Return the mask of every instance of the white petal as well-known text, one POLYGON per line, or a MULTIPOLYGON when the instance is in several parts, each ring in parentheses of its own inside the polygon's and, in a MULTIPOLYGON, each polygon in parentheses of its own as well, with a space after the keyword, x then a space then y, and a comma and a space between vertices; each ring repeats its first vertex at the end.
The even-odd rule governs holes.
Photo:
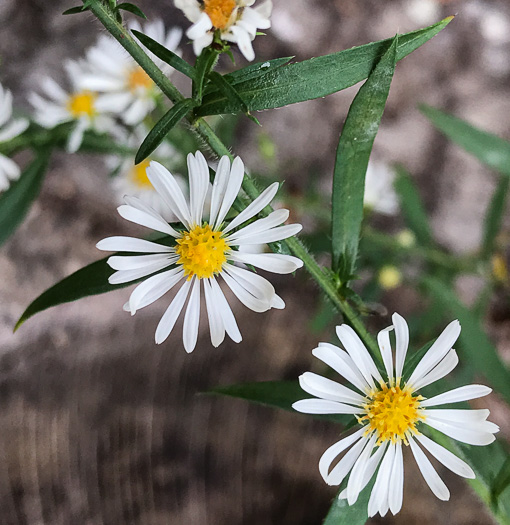
POLYGON ((227 333, 232 340, 237 343, 241 342, 242 338, 233 313, 219 285, 213 276, 209 281, 211 285, 215 303, 223 322, 223 325, 227 333))
POLYGON ((141 239, 121 236, 113 236, 99 241, 96 245, 97 248, 104 251, 113 251, 143 253, 163 253, 174 252, 174 248, 141 239))
POLYGON ((389 508, 394 516, 396 514, 401 510, 403 499, 404 470, 402 448, 402 443, 398 442, 396 445, 395 455, 390 480, 390 485, 388 493, 388 500, 389 508))
POLYGON ((390 381, 393 377, 393 361, 390 337, 389 332, 393 330, 393 326, 388 327, 388 328, 381 330, 378 334, 377 338, 383 361, 388 378, 390 381))
POLYGON ((224 235, 228 232, 252 218, 269 205, 275 196, 279 188, 279 184, 276 181, 265 190, 247 207, 233 219, 223 231, 224 235))
POLYGON ((11 122, 5 127, 0 131, 0 143, 11 139, 21 134, 27 129, 29 125, 29 121, 26 119, 18 119, 11 122))
POLYGON ((460 324, 456 319, 448 325, 440 335, 420 361, 413 372, 408 382, 408 383, 413 384, 420 379, 442 360, 451 349, 459 336, 461 329, 460 324))
POLYGON ((479 409, 475 410, 471 409, 427 409, 425 413, 427 417, 431 417, 442 420, 448 423, 456 424, 459 423, 463 424, 478 423, 486 420, 490 413, 489 409, 479 409))
POLYGON ((376 480, 369 499, 368 510, 368 516, 373 517, 378 511, 383 516, 387 513, 389 506, 388 500, 392 469, 396 450, 396 446, 394 443, 390 443, 387 451, 384 455, 376 480))
POLYGON ((359 440, 344 456, 331 471, 326 481, 328 485, 340 485, 347 475, 348 475, 359 456, 367 441, 368 441, 368 437, 364 437, 359 440))
POLYGON ((157 218, 142 211, 127 205, 120 205, 117 209, 120 216, 129 221, 162 233, 165 233, 173 237, 178 237, 181 235, 173 229, 162 217, 157 218))
POLYGON ((351 357, 345 352, 331 344, 321 344, 317 348, 312 351, 313 355, 322 361, 346 379, 362 392, 365 393, 370 387, 355 365, 351 357))
POLYGON ((477 385, 473 384, 460 387, 435 396, 419 403, 421 407, 426 407, 437 406, 449 403, 455 403, 463 401, 466 401, 483 397, 491 393, 493 391, 489 387, 482 385, 477 385))
POLYGON ((163 259, 158 262, 145 266, 141 268, 129 270, 121 270, 114 273, 110 276, 108 280, 110 284, 121 284, 133 281, 152 274, 163 269, 167 267, 171 264, 167 259, 163 259))
POLYGON ((196 56, 199 56, 205 48, 213 42, 214 36, 212 32, 207 32, 202 36, 193 40, 193 49, 196 56))
POLYGON ((474 472, 468 464, 448 450, 439 444, 433 441, 423 434, 419 434, 414 437, 439 461, 439 462, 456 474, 466 478, 473 479, 476 477, 474 472))
POLYGON ((160 298, 176 285, 180 281, 184 278, 184 271, 180 268, 175 268, 168 271, 150 277, 142 282, 135 288, 130 297, 127 310, 133 315, 139 310, 151 304, 160 298))
POLYGON ((88 127, 88 123, 86 119, 82 118, 77 121, 75 126, 68 138, 67 145, 67 150, 69 153, 73 153, 77 152, 81 145, 83 140, 84 131, 88 127))
POLYGON ((428 373, 415 382, 412 386, 409 380, 407 385, 411 385, 414 390, 417 390, 432 383, 433 383, 449 374, 457 365, 459 361, 458 355, 454 349, 451 349, 440 363, 428 373))
POLYGON ((275 294, 272 299, 271 302, 271 308, 283 310, 285 307, 285 303, 281 297, 276 294, 275 294))
POLYGON ((295 271, 303 266, 303 262, 296 257, 283 254, 254 254, 243 252, 232 252, 228 257, 229 260, 254 266, 260 269, 280 274, 287 274, 295 271))
POLYGON ((232 164, 226 188, 215 223, 214 229, 219 228, 233 204, 239 193, 244 176, 244 165, 242 161, 239 157, 236 157, 232 164))
POLYGON ((149 255, 123 256, 113 256, 109 258, 107 262, 110 267, 115 270, 130 270, 142 268, 164 261, 171 261, 177 257, 170 254, 151 254, 149 255))
POLYGON ((431 463, 412 437, 409 437, 409 443, 414 456, 420 470, 424 478, 434 495, 441 500, 446 501, 450 499, 450 492, 435 470, 431 463))
POLYGON ((335 443, 324 452, 319 461, 319 470, 323 479, 327 482, 328 475, 330 466, 337 456, 361 438, 365 432, 366 429, 362 426, 359 430, 335 443))
POLYGON ((378 436, 374 433, 371 438, 367 442, 362 452, 354 465, 349 478, 347 488, 347 496, 348 504, 352 505, 356 502, 361 491, 365 472, 374 446, 378 436))
POLYGON ((155 104, 152 100, 143 98, 136 98, 130 106, 123 112, 122 116, 122 120, 128 125, 136 125, 140 123, 147 115, 153 108, 155 104))
POLYGON ((489 431, 475 430, 447 423, 443 421, 429 417, 424 421, 428 425, 454 439, 467 444, 480 446, 487 445, 495 441, 495 437, 492 432, 489 431))
POLYGON ((259 219, 227 237, 229 244, 240 239, 269 230, 284 223, 289 218, 289 211, 285 209, 280 209, 272 212, 266 217, 259 219))
POLYGON ((392 317, 393 325, 395 329, 396 343, 396 349, 395 370, 397 382, 402 376, 403 368, 409 344, 409 328, 404 318, 397 313, 394 313, 392 317))
POLYGON ((213 226, 216 222, 216 219, 227 188, 230 172, 230 161, 228 156, 224 156, 220 159, 213 183, 210 210, 210 216, 209 221, 213 226))
POLYGON ((275 290, 272 284, 266 279, 260 275, 248 270, 228 264, 224 266, 224 273, 227 273, 231 276, 238 282, 250 293, 255 297, 263 301, 267 301, 269 305, 275 294, 275 290))
POLYGON ((198 336, 198 332, 200 315, 200 281, 198 278, 194 278, 194 282, 184 319, 183 334, 183 341, 186 352, 191 353, 195 348, 198 336))
POLYGON ((255 58, 255 54, 251 42, 250 36, 247 31, 237 25, 230 28, 230 35, 224 37, 230 41, 236 42, 241 52, 248 61, 253 61, 255 58))
POLYGON ((184 306, 191 284, 191 280, 186 280, 165 312, 160 321, 157 327, 155 335, 155 340, 157 344, 160 344, 166 340, 170 334, 184 306))
POLYGON ((192 223, 196 225, 201 225, 204 205, 209 183, 209 169, 206 160, 200 151, 196 151, 196 157, 190 153, 187 158, 190 188, 190 210, 192 223))
POLYGON ((194 40, 201 37, 208 31, 213 28, 212 22, 208 15, 203 11, 199 19, 186 31, 186 36, 192 40, 194 40))
POLYGON ((227 272, 223 272, 221 275, 226 283, 242 304, 253 311, 261 313, 271 309, 271 303, 267 301, 255 297, 250 293, 246 289, 239 281, 230 276, 227 272))
POLYGON ((206 308, 208 317, 210 332, 211 342, 214 347, 218 347, 223 341, 225 337, 225 330, 221 315, 220 314, 218 306, 215 302, 211 288, 212 279, 204 279, 204 292, 206 303, 206 308))
POLYGON ((159 194, 167 204, 171 210, 186 227, 191 228, 191 218, 189 209, 183 194, 178 183, 172 174, 158 162, 152 161, 147 169, 147 175, 150 181, 159 194))
POLYGON ((331 380, 311 372, 306 372, 299 377, 300 386, 303 390, 312 395, 323 399, 327 399, 344 403, 352 404, 361 406, 366 403, 366 399, 357 393, 342 385, 331 380))
POLYGON ((315 399, 306 399, 295 402, 292 406, 298 412, 310 414, 359 414, 364 413, 364 409, 328 400, 313 398, 315 399))
POLYGON ((302 225, 298 224, 291 224, 278 227, 265 231, 238 239, 234 242, 229 242, 229 244, 235 246, 259 244, 265 244, 285 239, 298 234, 302 229, 302 225))
POLYGON ((0 173, 4 173, 7 179, 12 181, 14 180, 18 180, 20 176, 21 172, 20 168, 13 160, 1 154, 0 155, 0 173))

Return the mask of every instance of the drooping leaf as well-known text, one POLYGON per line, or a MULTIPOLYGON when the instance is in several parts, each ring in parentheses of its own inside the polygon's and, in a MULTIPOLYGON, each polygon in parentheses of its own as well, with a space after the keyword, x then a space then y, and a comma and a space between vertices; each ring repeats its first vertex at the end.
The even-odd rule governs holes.
POLYGON ((150 37, 136 30, 130 30, 142 44, 161 60, 180 72, 192 79, 195 77, 195 72, 194 68, 178 55, 165 47, 150 37))
POLYGON ((484 258, 490 257, 494 249, 495 241, 497 236, 500 231, 505 212, 506 205, 509 187, 510 185, 510 178, 505 176, 500 176, 497 187, 493 195, 485 217, 484 226, 484 230, 481 253, 484 258))
MULTIPOLYGON (((393 39, 388 39, 328 55, 274 68, 261 78, 244 79, 240 76, 229 79, 247 105, 250 111, 269 109, 326 96, 349 87, 367 78, 387 49, 393 39)), ((400 60, 425 43, 438 33, 451 21, 452 16, 427 28, 399 36, 399 45, 397 51, 397 60, 400 60)), ((242 108, 228 99, 219 90, 207 94, 203 99, 201 107, 196 110, 197 115, 202 116, 208 115, 241 112, 242 108)))
POLYGON ((147 20, 147 17, 139 7, 131 3, 121 3, 116 6, 116 10, 118 11, 120 10, 124 10, 129 12, 143 19, 147 20))
POLYGON ((38 196, 46 171, 49 159, 51 154, 51 150, 47 150, 39 153, 29 166, 22 173, 18 181, 12 183, 9 189, 0 195, 0 245, 3 244, 6 240, 22 222, 29 210, 33 202, 38 196))
POLYGON ((468 152, 472 154, 483 163, 499 172, 503 175, 510 176, 510 143, 493 134, 483 131, 456 117, 426 105, 420 107, 421 112, 429 119, 434 126, 451 140, 468 152))
POLYGON ((135 164, 138 164, 147 158, 162 142, 171 129, 175 127, 186 115, 194 105, 194 101, 190 99, 185 99, 175 104, 157 123, 156 123, 142 143, 135 157, 135 164))
POLYGON ((455 346, 464 362, 469 364, 477 373, 483 374, 487 383, 491 386, 510 403, 510 372, 499 356, 496 349, 482 328, 480 322, 468 308, 461 303, 454 292, 441 281, 435 278, 427 277, 423 282, 425 288, 442 306, 445 311, 449 312, 460 321, 462 329, 460 337, 460 345, 455 346))
POLYGON ((399 198, 401 209, 407 225, 413 232, 416 238, 421 245, 430 245, 434 244, 432 232, 424 206, 419 194, 418 190, 409 174, 401 167, 397 167, 397 175, 395 179, 394 186, 399 198))
MULTIPOLYGON (((349 506, 347 500, 336 497, 322 525, 364 525, 368 519, 368 504, 371 492, 375 482, 375 474, 372 479, 360 494, 356 502, 351 506, 349 506)), ((341 487, 339 494, 340 494, 347 484, 344 482, 341 487)))
MULTIPOLYGON (((245 400, 254 403, 269 406, 274 408, 278 408, 298 414, 292 407, 293 403, 299 400, 307 398, 311 396, 302 390, 298 381, 269 381, 265 382, 249 383, 217 387, 205 393, 208 394, 221 395, 245 400)), ((339 415, 313 415, 314 418, 324 419, 345 425, 350 424, 353 418, 351 415, 339 415)))
POLYGON ((398 37, 395 38, 366 81, 359 91, 351 105, 341 135, 337 151, 333 182, 332 205, 332 245, 333 269, 340 271, 340 277, 343 282, 348 281, 355 272, 363 212, 363 204, 365 184, 365 176, 374 140, 377 133, 388 95, 396 64, 396 51, 398 44, 398 37))
POLYGON ((89 9, 86 6, 82 5, 80 6, 76 6, 69 9, 68 9, 61 14, 64 15, 68 15, 81 13, 89 9))

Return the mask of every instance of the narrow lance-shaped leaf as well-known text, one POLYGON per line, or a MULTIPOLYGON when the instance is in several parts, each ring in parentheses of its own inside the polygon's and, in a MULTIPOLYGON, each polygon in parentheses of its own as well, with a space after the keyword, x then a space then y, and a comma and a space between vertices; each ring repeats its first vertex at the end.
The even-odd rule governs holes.
MULTIPOLYGON (((205 393, 209 394, 219 395, 241 399, 254 403, 285 410, 298 414, 292 407, 292 404, 297 401, 311 396, 302 390, 298 381, 270 381, 266 382, 249 383, 217 387, 205 393)), ((327 420, 346 425, 351 423, 353 416, 349 415, 337 414, 339 415, 314 415, 313 417, 318 419, 327 420)))
POLYGON ((147 20, 147 17, 139 7, 131 3, 120 3, 122 4, 117 4, 116 9, 117 11, 122 10, 128 11, 129 12, 143 19, 147 20))
POLYGON ((510 403, 510 372, 499 356, 496 349, 483 330, 479 321, 470 310, 461 303, 453 291, 440 280, 430 277, 424 279, 423 283, 427 291, 435 298, 445 311, 449 311, 460 321, 462 328, 460 339, 460 350, 463 355, 463 362, 468 364, 475 372, 483 374, 488 383, 505 399, 510 403))
POLYGON ((197 103, 201 103, 203 95, 204 86, 209 73, 213 68, 218 58, 219 54, 215 49, 205 48, 195 62, 195 76, 192 83, 192 90, 193 98, 197 103))
MULTIPOLYGON (((371 492, 375 482, 375 475, 372 479, 360 494, 357 500, 353 505, 349 506, 347 500, 336 497, 322 525, 364 525, 368 519, 368 505, 371 492)), ((346 487, 345 481, 339 493, 346 487)))
POLYGON ((83 5, 80 6, 76 6, 68 9, 61 14, 64 15, 68 15, 81 13, 89 9, 83 5))
POLYGON ((494 249, 495 241, 501 227, 504 216, 510 182, 510 178, 505 176, 501 176, 488 208, 484 224, 484 230, 481 254, 484 258, 490 257, 494 249))
POLYGON ((366 171, 374 140, 377 133, 388 95, 396 64, 396 51, 399 37, 395 37, 388 49, 357 94, 349 110, 341 135, 337 151, 333 182, 332 205, 332 244, 333 268, 339 272, 342 282, 350 280, 355 270, 363 212, 363 203, 366 171))
POLYGON ((451 140, 468 152, 472 154, 483 163, 504 175, 510 176, 510 143, 493 134, 481 130, 458 118, 426 105, 420 107, 421 111, 431 122, 434 126, 451 140))
MULTIPOLYGON (((243 79, 241 73, 227 75, 227 78, 236 89, 251 111, 255 111, 274 108, 313 99, 320 98, 347 88, 367 78, 387 49, 392 39, 376 42, 328 55, 276 68, 260 78, 243 79)), ((402 59, 428 41, 448 25, 452 16, 427 28, 399 36, 399 44, 397 50, 397 60, 402 59)), ((196 111, 198 116, 239 112, 243 109, 218 90, 204 97, 201 107, 196 111)))
POLYGON ((142 143, 135 157, 135 164, 138 164, 147 158, 162 142, 171 129, 177 125, 186 115, 194 105, 194 101, 190 99, 186 99, 177 103, 156 123, 142 143))
POLYGON ((434 244, 433 237, 428 218, 417 188, 410 176, 402 167, 397 167, 397 175, 394 184, 395 189, 399 197, 401 209, 407 225, 413 232, 419 243, 423 245, 430 245, 434 244))
POLYGON ((21 175, 18 181, 12 183, 9 189, 0 195, 0 245, 4 243, 6 240, 22 222, 29 210, 31 205, 38 195, 45 175, 51 151, 47 149, 45 152, 41 152, 24 171, 21 175))
POLYGON ((178 55, 165 47, 150 37, 136 30, 131 30, 132 32, 140 42, 156 56, 175 69, 192 79, 195 77, 195 72, 194 68, 178 55))

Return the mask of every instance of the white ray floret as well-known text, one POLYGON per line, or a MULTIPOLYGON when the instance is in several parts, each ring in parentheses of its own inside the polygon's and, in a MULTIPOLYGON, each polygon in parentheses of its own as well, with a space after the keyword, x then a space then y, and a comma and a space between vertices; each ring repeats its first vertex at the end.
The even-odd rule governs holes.
POLYGON ((252 43, 259 29, 267 29, 271 27, 270 19, 272 8, 272 0, 263 0, 256 7, 252 7, 256 0, 175 0, 175 5, 184 12, 187 17, 193 24, 185 34, 193 41, 194 52, 197 56, 214 41, 215 33, 224 41, 237 44, 241 52, 247 60, 253 61, 255 57, 252 43))
MULTIPOLYGON (((12 93, 0 84, 0 143, 9 141, 18 136, 26 130, 29 124, 28 120, 21 118, 14 119, 12 116, 12 102, 13 100, 12 93)), ((21 173, 19 166, 10 158, 0 153, 0 192, 4 191, 8 189, 12 181, 18 180, 21 173)))
POLYGON ((84 89, 79 85, 79 81, 87 67, 83 61, 67 61, 65 65, 71 87, 71 91, 67 92, 50 77, 44 78, 41 83, 41 89, 45 96, 34 93, 30 93, 29 100, 35 110, 35 119, 37 123, 46 128, 51 128, 67 122, 74 122, 74 126, 68 138, 67 147, 69 152, 76 152, 82 144, 84 132, 90 128, 98 132, 107 132, 115 129, 115 123, 107 113, 109 109, 103 98, 93 91, 84 89))
POLYGON ((250 246, 259 249, 259 244, 281 240, 296 234, 301 230, 301 224, 281 225, 288 217, 287 210, 279 210, 264 218, 256 219, 256 215, 268 204, 277 191, 278 183, 274 183, 249 206, 230 221, 226 219, 240 191, 244 173, 244 164, 238 156, 230 165, 229 157, 223 157, 219 163, 210 198, 209 167, 203 154, 188 155, 190 198, 186 199, 174 176, 160 164, 153 160, 147 169, 147 177, 169 210, 181 222, 179 226, 170 226, 158 212, 134 197, 126 197, 126 204, 119 207, 120 215, 130 221, 168 235, 173 241, 170 246, 146 240, 126 237, 111 237, 98 242, 97 247, 102 250, 145 254, 132 256, 117 255, 109 258, 108 263, 115 271, 110 278, 110 283, 123 283, 145 278, 134 290, 124 308, 132 314, 155 301, 179 284, 180 288, 165 312, 156 330, 156 343, 162 343, 170 334, 184 309, 183 343, 186 351, 191 352, 195 347, 198 336, 201 300, 203 288, 212 345, 219 346, 227 333, 232 340, 238 342, 242 339, 233 314, 218 281, 223 280, 243 305, 256 312, 264 312, 272 308, 283 308, 285 304, 267 279, 247 269, 246 265, 277 273, 292 273, 303 265, 301 259, 288 255, 251 253, 250 246), (246 251, 239 251, 240 246, 246 247, 246 251), (243 226, 250 219, 252 224, 243 226))
MULTIPOLYGON (((83 69, 78 79, 81 89, 102 93, 102 102, 108 110, 118 116, 128 125, 135 125, 141 122, 156 106, 156 102, 160 92, 156 85, 148 75, 118 43, 114 38, 101 34, 96 44, 88 49, 86 55, 87 67, 83 69)), ((129 29, 142 32, 174 53, 180 54, 178 46, 182 36, 181 28, 173 28, 167 31, 162 20, 158 19, 141 27, 139 23, 134 21, 129 24, 129 29)), ((172 74, 172 68, 146 49, 152 59, 161 70, 167 75, 172 74)))
POLYGON ((295 402, 292 407, 299 412, 314 414, 354 414, 361 427, 326 450, 319 462, 319 471, 328 485, 338 485, 348 476, 347 488, 338 495, 352 506, 357 500, 359 495, 377 472, 376 479, 369 498, 368 513, 370 517, 378 513, 383 516, 390 510, 394 515, 402 508, 404 475, 403 460, 403 447, 408 445, 427 484, 438 498, 448 501, 450 494, 423 449, 454 473, 467 478, 475 478, 473 470, 461 459, 423 434, 421 430, 427 425, 463 443, 480 446, 491 444, 500 428, 488 420, 489 410, 437 408, 443 405, 471 400, 488 395, 492 389, 482 385, 470 385, 457 388, 426 399, 418 393, 418 389, 442 378, 456 366, 458 358, 452 347, 461 333, 458 320, 449 324, 417 364, 408 379, 404 379, 404 365, 409 343, 409 329, 403 317, 396 313, 392 317, 393 325, 378 333, 378 342, 386 375, 384 379, 368 351, 354 331, 346 325, 337 327, 337 333, 345 350, 328 343, 321 343, 312 353, 350 382, 357 391, 307 371, 299 377, 302 390, 316 397, 295 402), (396 348, 393 354, 390 338, 390 331, 395 331, 396 348), (332 469, 335 460, 346 450, 344 455, 332 469))

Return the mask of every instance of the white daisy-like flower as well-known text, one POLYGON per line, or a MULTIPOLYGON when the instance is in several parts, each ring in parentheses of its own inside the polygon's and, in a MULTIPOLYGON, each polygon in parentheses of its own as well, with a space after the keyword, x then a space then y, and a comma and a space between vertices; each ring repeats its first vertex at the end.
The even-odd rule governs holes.
MULTIPOLYGON (((16 119, 12 119, 12 93, 0 84, 0 143, 9 141, 24 132, 27 128, 29 124, 28 120, 20 118, 16 119)), ((0 154, 0 192, 7 190, 9 188, 11 181, 16 181, 19 177, 21 172, 19 166, 11 159, 4 155, 0 154)))
MULTIPOLYGON (((118 197, 118 202, 123 203, 125 195, 134 196, 152 208, 170 223, 177 220, 176 216, 171 212, 151 183, 147 175, 146 171, 153 160, 163 164, 174 164, 183 160, 181 155, 166 139, 156 149, 151 156, 135 166, 135 155, 121 157, 114 155, 108 155, 105 159, 106 166, 116 173, 112 180, 112 186, 118 197)), ((116 139, 122 144, 136 151, 150 130, 142 123, 135 128, 131 134, 118 130, 116 139)), ((182 191, 188 187, 185 180, 182 176, 174 175, 182 191)))
POLYGON ((398 199, 393 186, 395 178, 395 171, 386 163, 379 161, 370 161, 367 169, 365 183, 364 206, 377 212, 386 215, 396 215, 399 208, 398 199))
POLYGON ((72 153, 77 151, 81 146, 84 132, 88 129, 92 129, 100 133, 110 131, 115 125, 112 119, 106 113, 108 107, 97 93, 80 88, 78 81, 81 77, 86 66, 82 61, 67 61, 65 66, 72 89, 68 93, 50 77, 45 77, 41 82, 41 88, 44 93, 44 97, 36 93, 30 93, 29 100, 35 110, 35 121, 45 128, 52 128, 60 124, 74 121, 75 125, 68 139, 67 150, 72 153))
POLYGON ((175 5, 184 12, 186 16, 193 24, 185 34, 193 41, 194 52, 198 56, 208 46, 212 43, 216 32, 222 40, 237 44, 241 52, 247 60, 254 61, 255 55, 252 44, 258 29, 268 29, 271 25, 270 18, 273 6, 271 0, 266 0, 255 7, 251 7, 257 0, 175 0, 175 5))
POLYGON ((449 324, 418 363, 409 377, 404 380, 403 371, 409 340, 409 330, 405 320, 396 313, 392 317, 393 325, 379 332, 378 341, 385 368, 385 379, 379 371, 368 351, 353 329, 345 324, 337 327, 337 334, 345 350, 328 343, 321 343, 312 353, 355 386, 355 390, 310 372, 300 375, 301 388, 318 398, 300 400, 292 405, 296 411, 312 414, 354 414, 361 427, 326 450, 319 462, 320 474, 329 485, 338 485, 350 474, 346 489, 338 496, 352 505, 379 468, 369 500, 368 513, 370 518, 379 512, 382 517, 390 510, 394 515, 401 509, 403 497, 403 446, 409 446, 428 486, 440 500, 449 500, 450 492, 423 451, 422 447, 451 471, 463 477, 475 478, 474 472, 465 462, 421 432, 422 426, 427 425, 458 441, 472 445, 488 445, 495 440, 494 433, 499 431, 498 426, 488 421, 489 410, 453 409, 437 409, 442 405, 475 399, 489 394, 492 389, 481 385, 469 385, 454 389, 427 399, 417 393, 420 389, 435 382, 450 373, 459 361, 453 345, 461 332, 458 320, 449 324), (390 340, 390 330, 395 330, 396 350, 393 358, 390 340), (332 469, 331 465, 340 454, 348 450, 332 469))
POLYGON ((278 210, 243 227, 269 204, 278 190, 278 183, 274 183, 231 221, 225 221, 240 190, 244 175, 244 164, 238 156, 231 164, 227 156, 221 157, 212 188, 208 218, 204 218, 205 204, 209 187, 209 167, 203 155, 199 152, 187 156, 191 196, 188 204, 174 176, 160 164, 153 161, 147 169, 147 176, 169 208, 179 219, 183 229, 174 229, 159 214, 136 198, 126 197, 126 204, 118 208, 119 214, 125 219, 175 238, 175 247, 130 237, 111 237, 98 242, 97 247, 102 250, 141 253, 145 255, 109 257, 108 264, 116 271, 109 279, 111 284, 125 283, 151 276, 136 287, 124 309, 134 315, 136 311, 154 302, 180 282, 181 286, 159 323, 155 335, 156 344, 165 341, 171 332, 189 295, 189 300, 184 317, 183 340, 186 351, 191 352, 195 347, 198 335, 201 300, 201 288, 203 288, 212 344, 217 347, 224 340, 225 332, 237 343, 242 339, 235 318, 218 282, 220 277, 243 305, 256 312, 263 312, 273 308, 283 309, 285 305, 269 281, 260 275, 239 266, 245 264, 276 273, 291 273, 302 266, 302 261, 296 257, 280 254, 267 254, 240 252, 237 247, 275 242, 297 234, 302 228, 300 224, 282 225, 289 216, 288 210, 278 210))
MULTIPOLYGON (((84 70, 78 79, 81 89, 103 93, 102 100, 109 111, 119 116, 127 125, 135 125, 144 119, 156 106, 156 101, 161 92, 154 82, 146 73, 118 43, 114 38, 101 34, 96 44, 87 50, 86 55, 88 68, 84 70)), ((182 30, 178 28, 173 28, 167 31, 162 20, 159 19, 147 24, 142 28, 138 22, 134 21, 129 24, 129 28, 142 32, 175 53, 180 54, 178 47, 182 36, 182 30)), ((151 58, 166 75, 171 75, 173 69, 146 49, 151 58)))

